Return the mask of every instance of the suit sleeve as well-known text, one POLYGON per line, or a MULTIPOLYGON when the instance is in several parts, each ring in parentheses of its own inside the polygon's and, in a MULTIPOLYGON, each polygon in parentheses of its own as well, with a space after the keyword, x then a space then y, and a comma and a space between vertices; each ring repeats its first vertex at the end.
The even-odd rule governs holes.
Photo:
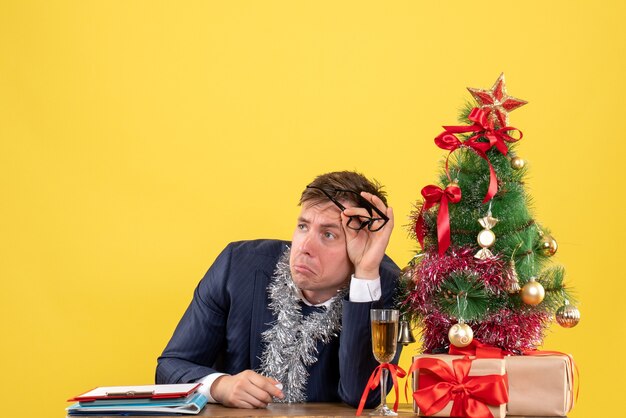
MULTIPOLYGON (((373 371, 379 364, 372 354, 370 316, 370 309, 377 308, 392 308, 394 304, 395 290, 400 272, 398 267, 386 256, 381 265, 381 278, 382 296, 380 301, 357 303, 343 300, 342 329, 340 336, 339 361, 340 374, 339 389, 339 395, 342 401, 352 406, 357 407, 370 376, 373 371)), ((375 407, 380 401, 380 386, 370 392, 366 404, 367 408, 375 407)), ((397 364, 403 346, 399 345, 393 363, 397 364)), ((391 379, 387 380, 387 389, 391 389, 391 379)))
POLYGON ((219 372, 212 367, 219 360, 219 356, 223 351, 225 340, 226 321, 230 303, 226 286, 231 262, 232 244, 230 244, 218 257, 195 289, 192 301, 181 319, 165 349, 157 361, 156 384, 186 383, 193 382, 210 374, 219 372))

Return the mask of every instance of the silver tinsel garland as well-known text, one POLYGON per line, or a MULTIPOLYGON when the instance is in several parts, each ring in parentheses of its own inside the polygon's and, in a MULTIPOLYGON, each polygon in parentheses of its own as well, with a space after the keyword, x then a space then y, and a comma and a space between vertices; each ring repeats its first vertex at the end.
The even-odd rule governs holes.
POLYGON ((303 318, 297 289, 291 277, 289 262, 290 249, 288 248, 279 260, 268 289, 270 302, 269 307, 276 314, 277 319, 268 330, 262 333, 262 340, 266 345, 261 357, 260 373, 278 380, 283 386, 284 400, 275 399, 276 402, 298 403, 306 401, 306 387, 309 375, 306 368, 318 361, 316 344, 319 340, 327 344, 333 336, 337 336, 341 326, 342 300, 347 293, 347 288, 341 290, 333 300, 329 307, 320 312, 315 312, 303 318))

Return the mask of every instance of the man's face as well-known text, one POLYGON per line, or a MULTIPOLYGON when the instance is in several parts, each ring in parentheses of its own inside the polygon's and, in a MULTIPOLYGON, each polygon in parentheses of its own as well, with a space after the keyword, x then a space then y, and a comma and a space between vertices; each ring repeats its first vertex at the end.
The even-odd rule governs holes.
POLYGON ((348 281, 353 268, 348 256, 346 246, 346 238, 341 223, 340 211, 332 202, 312 203, 304 202, 293 237, 290 258, 290 268, 293 280, 297 287, 301 289, 309 301, 313 303, 320 303, 335 295, 337 290, 344 286, 348 281))

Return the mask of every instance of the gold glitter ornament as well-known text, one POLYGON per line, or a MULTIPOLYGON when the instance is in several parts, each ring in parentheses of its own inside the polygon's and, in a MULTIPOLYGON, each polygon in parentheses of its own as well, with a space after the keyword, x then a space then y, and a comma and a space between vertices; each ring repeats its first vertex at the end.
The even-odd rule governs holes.
POLYGON ((410 265, 405 266, 401 271, 401 276, 403 281, 412 281, 413 277, 413 266, 409 264, 410 265))
POLYGON ((557 241, 550 235, 544 234, 540 241, 540 249, 542 253, 546 256, 553 256, 556 254, 558 247, 557 241))
POLYGON ((545 290, 541 283, 537 282, 535 277, 531 277, 529 281, 523 286, 520 293, 523 303, 530 305, 535 306, 542 302, 545 296, 545 290))
POLYGON ((473 332, 472 328, 468 325, 461 321, 460 322, 452 326, 449 331, 448 336, 450 343, 456 347, 461 348, 468 346, 472 342, 473 338, 473 332))
POLYGON ((515 261, 510 259, 509 265, 509 269, 506 273, 509 284, 508 289, 507 288, 508 293, 513 294, 520 292, 519 278, 516 270, 515 261))
POLYGON ((580 311, 574 306, 570 305, 568 300, 565 300, 564 305, 560 307, 557 311, 555 315, 556 321, 559 325, 565 328, 571 328, 575 326, 579 323, 580 319, 580 311))
POLYGON ((483 260, 493 258, 493 253, 489 249, 495 242, 496 235, 490 230, 498 223, 498 219, 491 216, 491 212, 488 212, 487 216, 479 219, 478 222, 484 229, 480 231, 477 237, 477 242, 481 248, 474 256, 475 258, 483 260))
POLYGON ((511 158, 510 164, 513 169, 518 170, 522 169, 525 165, 525 161, 521 158, 517 156, 515 156, 511 158))

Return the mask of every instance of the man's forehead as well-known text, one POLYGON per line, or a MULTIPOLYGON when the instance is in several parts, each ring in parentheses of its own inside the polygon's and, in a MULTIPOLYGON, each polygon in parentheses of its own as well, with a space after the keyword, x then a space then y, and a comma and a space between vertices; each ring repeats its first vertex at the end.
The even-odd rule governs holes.
POLYGON ((308 203, 303 204, 299 218, 308 222, 333 223, 340 225, 341 222, 340 209, 331 202, 308 203))

